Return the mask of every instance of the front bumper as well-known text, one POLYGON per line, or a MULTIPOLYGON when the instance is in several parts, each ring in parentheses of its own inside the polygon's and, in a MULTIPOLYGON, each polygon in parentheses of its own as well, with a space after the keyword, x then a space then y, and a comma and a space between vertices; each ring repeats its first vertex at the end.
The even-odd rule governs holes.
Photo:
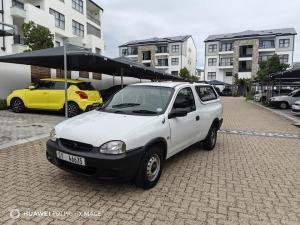
POLYGON ((281 106, 280 105, 281 101, 270 101, 269 104, 269 106, 277 108, 281 106))
POLYGON ((88 152, 78 151, 71 149, 62 145, 62 143, 58 140, 54 142, 50 140, 47 143, 47 149, 46 154, 48 161, 60 168, 69 172, 82 175, 96 177, 100 179, 111 180, 119 180, 124 181, 133 179, 135 176, 139 167, 139 165, 144 153, 144 149, 141 147, 123 154, 117 155, 111 155, 103 154, 99 153, 96 148, 88 152), (57 151, 85 158, 86 165, 82 166, 70 163, 57 158, 56 153, 57 151))
POLYGON ((292 105, 292 112, 296 114, 299 114, 300 116, 300 105, 292 105))

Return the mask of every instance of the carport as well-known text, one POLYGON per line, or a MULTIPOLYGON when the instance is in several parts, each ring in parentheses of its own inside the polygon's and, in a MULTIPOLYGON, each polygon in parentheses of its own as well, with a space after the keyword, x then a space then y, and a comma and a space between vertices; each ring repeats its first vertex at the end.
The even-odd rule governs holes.
POLYGON ((101 73, 121 77, 121 84, 123 87, 123 76, 141 79, 148 79, 153 81, 164 80, 183 80, 179 77, 163 73, 156 69, 137 64, 123 58, 112 59, 98 54, 93 53, 88 49, 76 46, 67 43, 65 46, 34 51, 4 56, 0 57, 0 62, 22 64, 64 70, 65 88, 65 116, 68 117, 67 92, 67 70, 76 71, 84 71, 101 73))

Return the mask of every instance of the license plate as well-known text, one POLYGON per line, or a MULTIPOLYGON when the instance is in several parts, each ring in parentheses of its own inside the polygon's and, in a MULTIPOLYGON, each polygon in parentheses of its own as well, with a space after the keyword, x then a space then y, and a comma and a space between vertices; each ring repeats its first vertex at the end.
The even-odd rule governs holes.
POLYGON ((83 166, 85 166, 85 158, 72 155, 58 151, 56 152, 57 158, 58 158, 65 161, 75 164, 83 166))

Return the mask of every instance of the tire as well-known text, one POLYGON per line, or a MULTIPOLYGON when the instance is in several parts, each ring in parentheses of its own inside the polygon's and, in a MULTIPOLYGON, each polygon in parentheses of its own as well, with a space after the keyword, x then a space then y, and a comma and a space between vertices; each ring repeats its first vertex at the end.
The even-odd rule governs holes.
POLYGON ((289 105, 288 104, 287 102, 280 102, 279 106, 281 110, 282 109, 287 109, 289 105))
POLYGON ((73 102, 68 102, 68 117, 70 118, 76 116, 80 114, 80 110, 77 104, 73 102))
POLYGON ((25 106, 23 102, 20 98, 14 98, 13 100, 12 98, 11 104, 11 108, 14 113, 21 113, 25 111, 25 106))
POLYGON ((208 151, 209 151, 213 150, 216 144, 217 138, 217 133, 218 129, 216 125, 214 124, 213 124, 209 131, 209 132, 207 136, 203 142, 203 148, 208 151))
POLYGON ((161 175, 164 163, 163 152, 159 146, 153 146, 146 152, 141 162, 135 181, 136 186, 140 187, 144 189, 149 189, 154 187, 157 183, 161 175))

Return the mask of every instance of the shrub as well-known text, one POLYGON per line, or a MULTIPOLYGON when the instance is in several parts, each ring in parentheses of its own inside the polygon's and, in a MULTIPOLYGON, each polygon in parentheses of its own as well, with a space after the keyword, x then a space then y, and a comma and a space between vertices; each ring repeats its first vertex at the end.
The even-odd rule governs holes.
POLYGON ((2 99, 0 99, 0 110, 4 110, 7 109, 6 100, 2 99))
POLYGON ((254 99, 255 91, 251 90, 248 92, 247 93, 246 98, 247 102, 249 100, 253 100, 254 99))

